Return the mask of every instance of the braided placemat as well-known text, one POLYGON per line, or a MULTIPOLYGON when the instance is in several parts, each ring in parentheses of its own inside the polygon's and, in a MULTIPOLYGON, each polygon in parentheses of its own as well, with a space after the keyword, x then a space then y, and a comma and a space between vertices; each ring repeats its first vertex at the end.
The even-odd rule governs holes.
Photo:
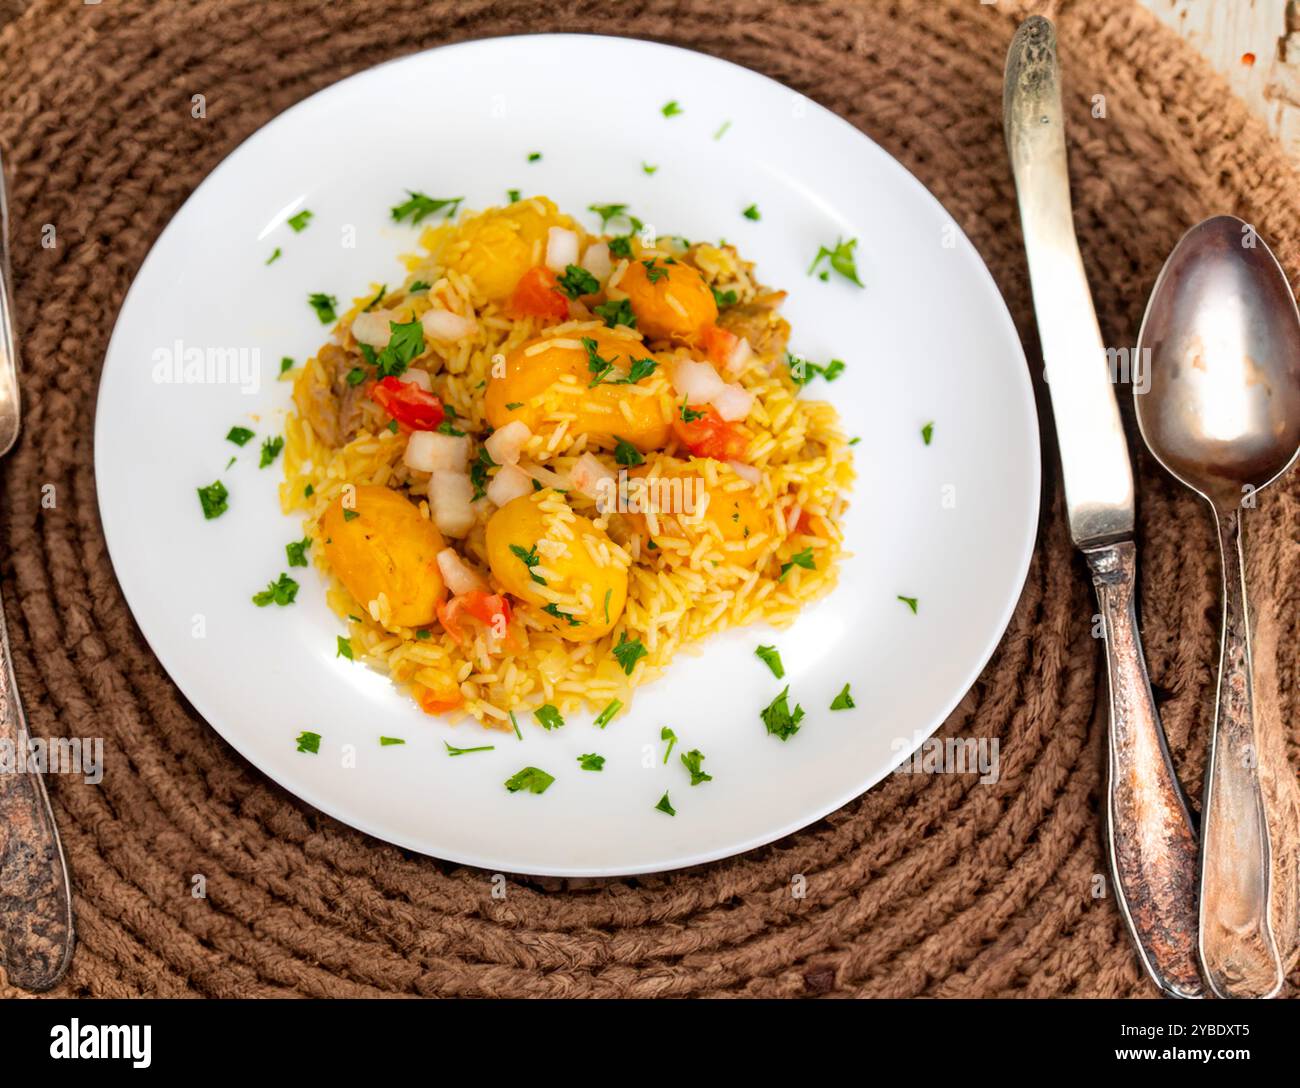
MULTIPOLYGON (((80 944, 61 994, 114 995, 1149 995, 1105 883, 1098 813, 1104 740, 1090 590, 1065 533, 1050 429, 1039 549, 1005 642, 944 731, 1000 739, 1002 779, 983 786, 972 776, 896 776, 836 814, 778 844, 729 861, 662 877, 604 881, 512 879, 495 899, 490 874, 406 854, 339 825, 286 794, 238 758, 186 703, 146 647, 117 588, 97 516, 91 433, 99 368, 120 303, 149 246, 194 187, 235 145, 288 105, 340 78, 395 55, 463 38, 545 30, 592 31, 662 39, 739 61, 813 97, 864 129, 930 187, 986 257, 1035 360, 1037 345, 1000 120, 1003 57, 1016 24, 1031 6, 1005 0, 776 4, 750 0, 558 3, 398 0, 371 3, 46 1, 31 4, 0 34, 0 148, 6 157, 26 416, 22 442, 3 464, 3 589, 18 676, 35 735, 105 737, 107 771, 98 787, 61 774, 48 783, 72 868, 80 944), (207 118, 191 117, 192 94, 206 95, 207 118), (193 875, 206 877, 206 898, 191 896, 193 875), (56 227, 57 246, 41 247, 45 225, 56 227), (806 877, 806 896, 791 895, 794 875, 806 877)), ((1300 185, 1279 148, 1204 63, 1129 0, 1035 4, 1058 21, 1065 69, 1079 232, 1107 344, 1131 344, 1159 265, 1187 225, 1213 212, 1232 212, 1255 224, 1291 272, 1300 269, 1300 185)), ((1207 511, 1157 470, 1133 441, 1140 478, 1144 626, 1156 693, 1189 789, 1198 795, 1217 648, 1218 564, 1207 511)), ((1295 649, 1300 606, 1300 478, 1267 492, 1253 518, 1252 568, 1262 695, 1276 705, 1296 765, 1300 700, 1295 649)))

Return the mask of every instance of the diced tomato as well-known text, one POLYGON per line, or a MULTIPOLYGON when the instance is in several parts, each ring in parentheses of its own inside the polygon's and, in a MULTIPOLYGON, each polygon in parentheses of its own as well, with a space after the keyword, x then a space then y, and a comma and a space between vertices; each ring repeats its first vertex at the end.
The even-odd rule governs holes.
POLYGON ((480 590, 475 590, 438 605, 436 610, 439 619, 449 634, 459 643, 462 639, 460 615, 464 613, 484 624, 497 638, 513 644, 509 627, 512 617, 512 609, 509 599, 503 594, 489 594, 480 590))
POLYGON ((510 308, 515 315, 563 320, 569 316, 568 302, 559 289, 556 275, 546 266, 535 266, 527 271, 518 282, 511 300, 510 308))
POLYGON ((710 405, 702 408, 698 406, 687 406, 692 413, 703 412, 701 418, 686 422, 682 420, 680 406, 672 423, 674 433, 693 455, 722 461, 743 460, 748 444, 747 436, 736 424, 722 420, 715 409, 710 405))
POLYGON ((463 702, 463 696, 456 684, 449 678, 436 689, 422 684, 415 685, 417 701, 425 713, 434 715, 458 708, 463 702))
POLYGON ((402 382, 398 378, 389 376, 377 381, 370 389, 369 394, 398 424, 410 430, 421 431, 436 430, 446 415, 440 398, 411 382, 402 382))
POLYGON ((713 324, 703 326, 701 333, 701 345, 709 360, 721 368, 726 368, 739 341, 739 337, 727 330, 713 324))
POLYGON ((812 520, 812 516, 806 509, 801 511, 795 525, 794 532, 798 534, 813 534, 812 520))

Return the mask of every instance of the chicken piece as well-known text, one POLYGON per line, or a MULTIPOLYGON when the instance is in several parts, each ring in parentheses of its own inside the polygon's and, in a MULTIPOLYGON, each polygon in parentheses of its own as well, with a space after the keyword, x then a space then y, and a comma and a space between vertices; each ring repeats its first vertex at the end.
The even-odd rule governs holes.
POLYGON ((356 364, 341 347, 327 343, 317 354, 314 366, 309 366, 295 383, 293 398, 301 415, 308 420, 318 438, 332 448, 339 448, 354 437, 360 426, 365 384, 350 385, 346 377, 356 364))
POLYGON ((776 310, 785 296, 785 292, 770 292, 757 296, 752 302, 739 304, 722 309, 717 322, 718 326, 746 339, 756 355, 768 362, 784 357, 790 332, 790 325, 776 310))

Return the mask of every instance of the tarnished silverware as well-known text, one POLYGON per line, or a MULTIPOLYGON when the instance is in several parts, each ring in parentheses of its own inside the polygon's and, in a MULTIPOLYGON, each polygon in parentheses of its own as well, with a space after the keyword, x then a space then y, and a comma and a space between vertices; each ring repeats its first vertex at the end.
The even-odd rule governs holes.
POLYGON ((1032 16, 1018 28, 1007 57, 1003 109, 1004 128, 1018 196, 1035 309, 1058 438, 1071 536, 1089 563, 1103 621, 1110 700, 1106 832, 1116 896, 1146 971, 1165 995, 1191 998, 1203 995, 1196 954, 1196 836, 1157 715, 1142 652, 1135 607, 1134 489, 1129 456, 1111 383, 1110 364, 1101 337, 1076 238, 1069 187, 1055 30, 1047 19, 1032 16))
POLYGON ((1135 397, 1138 421, 1147 446, 1169 472, 1208 501, 1214 511, 1222 558, 1223 618, 1216 710, 1207 765, 1201 827, 1200 956, 1211 988, 1220 997, 1272 997, 1280 990, 1285 974, 1270 914, 1274 874, 1268 805, 1261 787, 1260 765, 1273 746, 1263 731, 1280 729, 1280 722, 1261 722, 1255 713, 1252 653, 1243 552, 1243 515, 1259 491, 1292 467, 1300 450, 1300 316, 1281 266, 1249 225, 1232 216, 1217 216, 1190 229, 1170 255, 1153 290, 1139 338, 1139 352, 1149 349, 1150 388, 1135 397))
MULTIPOLYGON (((0 955, 9 983, 33 991, 48 990, 62 978, 70 961, 74 939, 68 871, 42 775, 27 764, 28 734, 12 666, 2 603, 0 607, 0 742, 11 749, 17 770, 0 774, 0 955)), ((0 164, 0 455, 11 449, 18 437, 20 417, 17 365, 10 301, 7 212, 2 164, 0 164)))

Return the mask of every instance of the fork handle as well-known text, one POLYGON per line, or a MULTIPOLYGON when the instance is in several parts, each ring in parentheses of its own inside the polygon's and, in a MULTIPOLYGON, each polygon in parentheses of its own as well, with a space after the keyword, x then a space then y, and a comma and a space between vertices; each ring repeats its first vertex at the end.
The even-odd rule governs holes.
POLYGON ((1189 999, 1204 996, 1197 960, 1197 841, 1193 824, 1171 760, 1154 701, 1144 659, 1135 607, 1136 549, 1132 540, 1083 550, 1090 567, 1104 627, 1109 703, 1109 744, 1106 793, 1106 838, 1117 900, 1147 973, 1166 996, 1189 999))
POLYGON ((13 772, 0 771, 0 957, 9 983, 30 991, 45 991, 57 984, 68 968, 74 941, 68 871, 41 772, 27 768, 28 738, 25 719, 15 680, 3 614, 0 602, 0 743, 13 753, 13 772))

